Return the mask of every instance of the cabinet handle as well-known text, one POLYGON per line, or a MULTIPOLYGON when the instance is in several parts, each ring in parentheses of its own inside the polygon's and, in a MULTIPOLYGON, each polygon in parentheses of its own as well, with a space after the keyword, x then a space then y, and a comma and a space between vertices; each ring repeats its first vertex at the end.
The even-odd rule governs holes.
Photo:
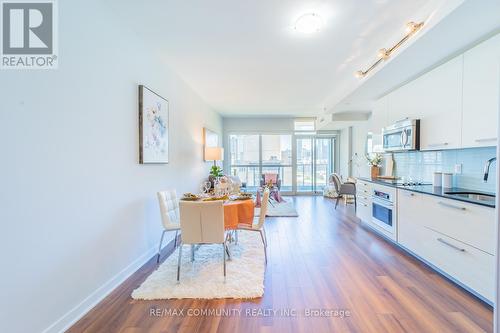
POLYGON ((485 138, 475 139, 476 142, 484 142, 495 141, 498 139, 495 137, 493 138, 485 138))
POLYGON ((438 201, 438 204, 446 207, 460 210, 465 211, 466 209, 466 207, 460 206, 458 206, 444 202, 440 201, 439 203, 438 201))
POLYGON ((395 123, 399 123, 405 121, 409 119, 408 117, 401 119, 395 122, 395 123))
POLYGON ((429 147, 435 147, 446 146, 450 144, 448 142, 444 142, 442 143, 436 143, 426 145, 429 147))
POLYGON ((465 252, 467 251, 463 248, 458 247, 452 244, 441 238, 437 238, 437 240, 443 244, 444 244, 452 248, 461 252, 465 252))

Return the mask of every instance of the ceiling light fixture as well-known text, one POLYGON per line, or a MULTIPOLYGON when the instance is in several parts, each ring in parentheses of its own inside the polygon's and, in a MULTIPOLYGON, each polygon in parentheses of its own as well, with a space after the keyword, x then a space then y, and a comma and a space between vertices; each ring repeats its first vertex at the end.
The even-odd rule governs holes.
POLYGON ((301 16, 295 21, 294 29, 302 33, 309 34, 319 32, 323 27, 323 20, 318 14, 314 13, 309 13, 301 16))
POLYGON ((422 28, 425 22, 416 23, 411 21, 406 24, 406 35, 402 39, 389 49, 383 48, 378 51, 378 55, 379 59, 372 64, 368 69, 355 72, 355 76, 359 78, 366 76, 367 74, 383 61, 389 59, 393 52, 397 49, 404 43, 412 36, 422 28))
POLYGON ((390 57, 390 52, 385 48, 383 48, 379 50, 378 54, 379 58, 386 60, 387 59, 390 57))

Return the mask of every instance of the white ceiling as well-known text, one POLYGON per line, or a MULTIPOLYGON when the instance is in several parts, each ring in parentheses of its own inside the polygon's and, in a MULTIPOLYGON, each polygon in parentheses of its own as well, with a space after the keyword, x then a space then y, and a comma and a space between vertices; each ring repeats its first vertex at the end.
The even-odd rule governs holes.
POLYGON ((153 0, 147 2, 106 0, 115 13, 123 18, 126 25, 137 31, 143 39, 154 45, 170 66, 212 107, 224 115, 238 116, 247 115, 286 115, 303 116, 323 114, 325 109, 331 109, 364 83, 352 76, 355 71, 365 67, 375 59, 378 48, 390 46, 403 35, 405 23, 410 20, 425 20, 432 16, 441 19, 464 0, 333 0, 329 1, 279 0, 237 1, 233 0, 189 1, 177 1, 153 0), (324 30, 317 34, 304 36, 292 29, 296 18, 307 12, 315 12, 322 16, 325 23, 324 30))
POLYGON ((336 112, 372 110, 373 101, 409 81, 453 57, 459 54, 492 35, 500 32, 500 0, 468 0, 444 17, 431 17, 426 24, 426 31, 412 40, 408 47, 404 47, 393 57, 365 78, 361 79, 353 90, 342 98, 337 98, 334 103, 328 103, 331 107, 327 113, 336 112))

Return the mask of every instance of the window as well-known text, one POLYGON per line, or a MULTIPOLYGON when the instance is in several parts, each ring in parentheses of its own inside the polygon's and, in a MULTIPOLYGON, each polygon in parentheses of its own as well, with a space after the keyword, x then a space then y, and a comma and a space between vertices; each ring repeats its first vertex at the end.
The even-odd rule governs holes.
POLYGON ((259 142, 260 140, 259 135, 254 135, 238 134, 236 135, 230 135, 229 140, 230 168, 231 175, 235 175, 239 177, 241 181, 246 183, 249 188, 255 187, 259 185, 260 165, 259 142))
POLYGON ((281 181, 281 191, 292 191, 292 139, 291 135, 278 135, 272 134, 270 135, 262 135, 262 173, 277 173, 281 181))
POLYGON ((301 135, 275 133, 257 134, 246 134, 234 133, 228 135, 228 159, 226 172, 240 177, 241 181, 246 183, 248 190, 254 192, 260 185, 262 173, 277 173, 281 182, 281 191, 287 193, 320 193, 328 181, 328 177, 335 168, 335 148, 336 138, 334 133, 324 133, 313 135, 306 135, 307 131, 303 131, 301 135))
POLYGON ((292 135, 268 134, 263 135, 257 134, 230 134, 229 140, 230 171, 232 175, 237 175, 242 181, 247 183, 247 188, 252 190, 260 186, 260 178, 262 173, 271 172, 278 174, 282 184, 281 191, 292 191, 293 178, 292 173, 292 135))

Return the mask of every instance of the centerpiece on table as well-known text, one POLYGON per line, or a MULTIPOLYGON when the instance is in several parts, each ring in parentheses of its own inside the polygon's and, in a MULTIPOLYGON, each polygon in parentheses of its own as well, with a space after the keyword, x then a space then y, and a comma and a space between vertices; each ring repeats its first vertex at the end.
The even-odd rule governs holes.
POLYGON ((216 180, 217 180, 224 175, 221 167, 215 165, 211 167, 209 175, 209 180, 211 184, 211 188, 214 189, 216 180))

